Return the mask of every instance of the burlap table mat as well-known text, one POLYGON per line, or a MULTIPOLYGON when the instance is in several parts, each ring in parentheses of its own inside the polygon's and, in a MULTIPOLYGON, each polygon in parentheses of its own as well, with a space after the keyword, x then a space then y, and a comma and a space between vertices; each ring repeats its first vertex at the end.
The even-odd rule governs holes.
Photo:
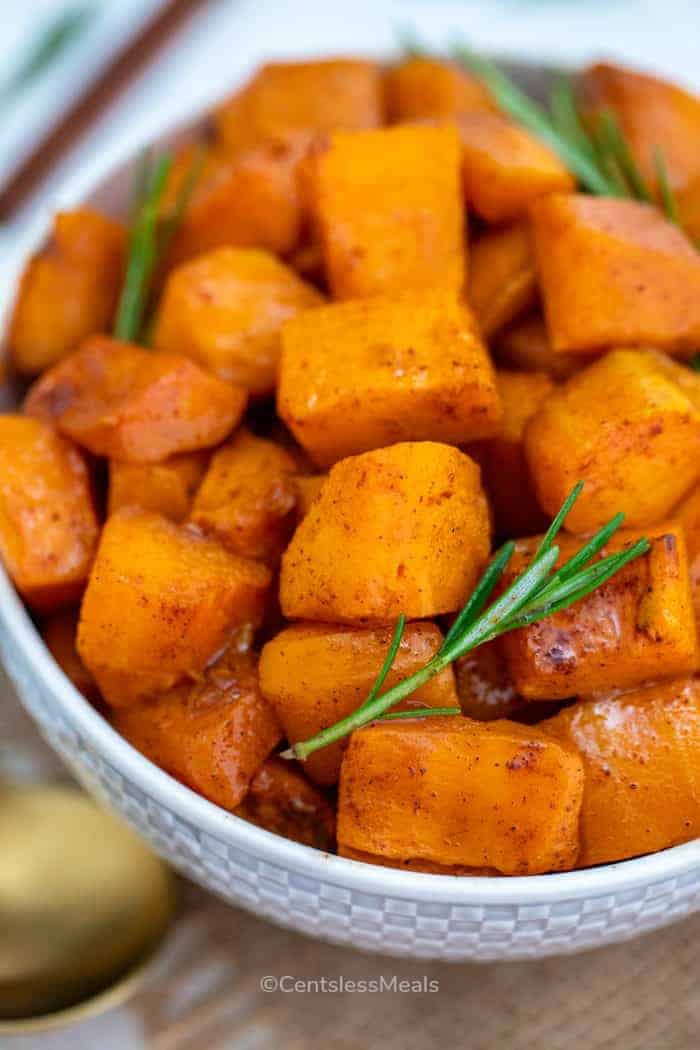
MULTIPOLYGON (((227 906, 194 887, 185 884, 180 917, 145 981, 127 1004, 66 1031, 0 1041, 1 1050, 235 1050, 417 1050, 463 1047, 474 1050, 679 1050, 700 1048, 700 916, 629 943, 579 955, 540 961, 481 965, 438 964, 367 955, 304 938, 227 906), (436 981, 437 992, 320 992, 312 982, 342 978, 348 981, 436 981), (265 991, 265 977, 303 982, 307 991, 265 991)), ((54 762, 0 682, 0 739, 20 741, 32 759, 32 771, 48 772, 54 762)))

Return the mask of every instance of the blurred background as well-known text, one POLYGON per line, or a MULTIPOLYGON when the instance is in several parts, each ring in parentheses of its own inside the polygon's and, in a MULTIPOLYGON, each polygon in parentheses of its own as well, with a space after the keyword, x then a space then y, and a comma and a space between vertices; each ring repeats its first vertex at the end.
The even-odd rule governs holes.
MULTIPOLYGON (((3 47, 0 62, 0 271, 3 245, 15 240, 39 210, 54 212, 72 178, 128 155, 167 126, 207 107, 267 57, 347 52, 386 54, 397 48, 400 31, 414 30, 427 44, 439 48, 457 34, 483 52, 566 66, 606 57, 657 72, 700 90, 700 5, 695 0, 353 0, 39 0, 1 0, 0 13, 3 47)), ((275 929, 185 886, 174 929, 143 980, 124 1001, 58 1031, 0 1035, 1 1050, 144 1050, 265 1050, 274 1048, 344 1050, 423 1048, 451 1041, 479 1050, 526 1048, 537 1041, 548 1050, 617 1046, 627 1050, 688 1050, 697 1045, 700 1007, 696 986, 700 921, 692 921, 637 942, 570 960, 460 967, 368 958, 275 929), (268 973, 311 977, 432 977, 440 982, 435 995, 265 994, 259 982, 268 973)), ((47 780, 62 774, 17 705, 7 684, 0 678, 0 776, 15 780, 47 780)), ((0 972, 4 932, 0 926, 0 972)))

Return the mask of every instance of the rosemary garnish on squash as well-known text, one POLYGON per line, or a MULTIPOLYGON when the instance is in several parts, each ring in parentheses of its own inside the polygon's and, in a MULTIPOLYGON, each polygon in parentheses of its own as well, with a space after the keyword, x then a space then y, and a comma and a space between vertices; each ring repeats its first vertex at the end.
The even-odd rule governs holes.
POLYGON ((114 327, 115 339, 138 342, 143 336, 144 321, 154 272, 164 257, 182 219, 201 169, 202 159, 201 151, 196 153, 189 170, 182 182, 171 210, 163 215, 162 205, 172 167, 172 155, 167 151, 153 159, 146 151, 136 174, 130 219, 129 249, 125 274, 114 327))
MULTIPOLYGON (((581 119, 571 78, 558 76, 550 93, 548 108, 532 100, 496 64, 476 53, 460 42, 451 49, 453 58, 481 80, 503 111, 550 146, 583 187, 595 195, 630 198, 650 203, 655 203, 655 195, 641 173, 615 114, 609 109, 588 123, 581 119)), ((662 151, 657 147, 652 158, 658 178, 660 206, 670 220, 678 224, 678 209, 669 182, 662 151)))
POLYGON ((649 550, 649 541, 642 537, 628 548, 593 561, 622 524, 623 514, 618 514, 586 542, 584 546, 559 568, 555 568, 560 552, 554 541, 583 487, 580 481, 568 496, 539 546, 531 562, 497 598, 487 605, 515 550, 515 543, 509 540, 495 555, 447 634, 440 648, 427 664, 382 694, 381 689, 398 651, 406 623, 405 616, 399 617, 387 655, 367 698, 353 713, 309 739, 295 744, 281 755, 285 758, 305 760, 312 753, 376 720, 461 714, 460 708, 419 708, 387 714, 390 709, 466 653, 506 633, 539 621, 580 601, 608 580, 627 564, 649 550))

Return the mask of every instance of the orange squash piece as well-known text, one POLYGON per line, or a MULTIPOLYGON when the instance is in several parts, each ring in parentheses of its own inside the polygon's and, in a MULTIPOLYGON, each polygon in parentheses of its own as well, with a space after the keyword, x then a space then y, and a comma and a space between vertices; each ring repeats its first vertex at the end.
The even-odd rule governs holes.
POLYGON ((545 400, 525 428, 525 450, 540 504, 550 517, 554 515, 579 478, 586 484, 564 525, 572 532, 583 533, 598 528, 619 511, 624 512, 629 526, 646 526, 664 519, 700 476, 700 410, 656 354, 622 350, 612 352, 572 377, 545 400))
POLYGON ((523 708, 524 702, 519 696, 509 675, 499 648, 496 643, 492 642, 476 648, 456 661, 454 665, 456 687, 460 705, 464 714, 468 717, 479 721, 491 721, 502 718, 508 718, 523 708))
POLYGON ((99 700, 99 691, 92 676, 81 660, 77 650, 78 609, 65 609, 52 614, 42 622, 41 631, 44 642, 62 671, 82 695, 93 702, 99 700))
POLYGON ((0 415, 0 555, 13 582, 29 605, 40 611, 48 611, 76 600, 84 588, 95 551, 99 529, 93 503, 90 481, 85 461, 79 450, 43 422, 18 415, 0 415))
POLYGON ((453 118, 472 111, 495 111, 495 104, 489 92, 476 77, 472 76, 453 63, 422 56, 412 56, 390 68, 385 74, 385 90, 389 122, 401 123, 434 118, 453 118))
POLYGON ((485 723, 454 715, 376 724, 353 733, 341 769, 337 831, 340 846, 395 860, 408 859, 431 863, 493 869, 507 876, 566 870, 574 866, 579 849, 578 820, 583 790, 583 768, 579 754, 536 729, 503 720, 485 723))
POLYGON ((284 325, 277 411, 316 464, 325 467, 346 456, 406 440, 429 440, 461 443, 498 433, 502 411, 491 362, 469 312, 451 291, 435 290, 330 305, 302 314, 284 325))
POLYGON ((584 867, 613 862, 674 846, 700 836, 700 769, 697 758, 700 748, 700 683, 695 679, 682 679, 623 694, 583 701, 565 709, 539 726, 549 737, 579 750, 586 775, 580 823, 581 847, 577 866, 584 867))
POLYGON ((154 335, 154 346, 161 350, 184 354, 222 378, 243 387, 256 396, 268 395, 275 389, 280 351, 280 331, 283 323, 300 312, 322 304, 324 297, 268 252, 249 249, 219 248, 179 267, 170 275, 160 303, 154 335))
POLYGON ((174 522, 181 522, 187 518, 196 491, 207 468, 209 456, 208 451, 202 450, 173 456, 157 463, 132 463, 111 459, 109 467, 108 508, 109 515, 124 506, 133 506, 160 514, 174 522))
POLYGON ((136 345, 96 336, 37 380, 30 390, 25 403, 26 413, 53 423, 64 434, 97 455, 139 463, 157 462, 177 453, 213 446, 223 440, 241 419, 247 402, 246 392, 209 374, 182 355, 147 352, 136 345))
POLYGON ((232 555, 217 542, 155 514, 127 507, 110 516, 103 530, 97 554, 82 605, 77 647, 82 659, 95 678, 106 701, 114 706, 122 706, 171 687, 184 677, 199 674, 222 649, 235 629, 247 624, 258 625, 262 620, 271 579, 269 570, 261 564, 232 555))
POLYGON ((491 223, 509 222, 523 215, 534 201, 553 193, 564 193, 574 190, 575 183, 567 169, 552 150, 528 132, 500 114, 475 111, 460 116, 458 123, 462 146, 462 171, 464 190, 468 205, 482 218, 491 223))
POLYGON ((548 521, 537 500, 532 475, 525 456, 523 437, 527 423, 532 418, 554 389, 554 384, 546 373, 537 372, 525 373, 501 370, 497 374, 497 385, 504 414, 500 434, 470 447, 470 452, 481 466, 483 483, 489 496, 494 515, 496 534, 512 538, 531 534, 547 527, 548 521))
POLYGON ((500 229, 488 230, 471 246, 467 298, 485 339, 489 339, 536 302, 537 295, 537 281, 528 227, 525 223, 515 223, 500 229))
POLYGON ((238 807, 266 758, 281 740, 281 731, 271 708, 260 694, 254 657, 230 647, 205 673, 199 681, 187 682, 157 697, 136 706, 113 711, 114 726, 135 747, 155 763, 215 804, 232 811, 238 807))
POLYGON ((700 347, 700 253, 675 224, 665 218, 658 209, 638 201, 573 194, 553 194, 533 204, 531 211, 532 239, 546 321, 553 350, 587 353, 613 346, 651 346, 673 353, 690 352, 700 347))
POLYGON ((427 618, 459 609, 468 596, 490 549, 488 509, 480 484, 479 469, 470 458, 451 446, 430 442, 399 444, 343 460, 334 466, 317 499, 297 529, 282 559, 279 598, 286 618, 352 624, 394 622, 401 612, 409 619, 427 618))
POLYGON ((291 536, 295 523, 296 488, 293 476, 297 468, 294 458, 280 445, 252 434, 242 427, 229 442, 216 451, 194 500, 189 519, 205 533, 213 535, 230 550, 239 555, 275 564, 291 536))
POLYGON ((691 588, 696 618, 700 618, 700 487, 696 486, 675 510, 674 517, 682 527, 685 535, 688 555, 691 588))
POLYGON ((631 69, 600 62, 585 70, 579 81, 583 105, 591 116, 611 110, 618 120, 631 151, 645 179, 653 185, 657 183, 656 150, 661 151, 672 190, 681 191, 694 177, 700 177, 700 154, 697 147, 700 137, 700 98, 671 83, 631 69))
MULTIPOLYGON (((692 673, 698 665, 697 637, 688 572, 688 561, 683 530, 675 524, 663 529, 645 530, 651 542, 651 551, 628 564, 603 585, 574 605, 528 627, 502 636, 499 643, 516 690, 527 700, 552 700, 599 692, 637 687, 644 681, 692 673)), ((537 538, 521 542, 504 577, 504 585, 514 579, 534 554, 537 538)), ((605 552, 623 549, 637 539, 640 533, 624 531, 615 535, 605 552)), ((565 537, 558 541, 563 562, 582 546, 583 540, 565 537)))
POLYGON ((331 136, 329 147, 317 157, 315 210, 322 238, 327 279, 334 298, 345 299, 421 290, 432 285, 459 292, 465 278, 465 217, 460 180, 460 146, 456 128, 406 125, 363 132, 339 132, 331 136))
MULTIPOLYGON (((393 631, 389 628, 362 629, 323 624, 297 624, 285 628, 263 648, 260 661, 260 680, 263 693, 271 703, 290 743, 308 739, 352 712, 365 700, 386 657, 393 631)), ((441 632, 431 623, 408 624, 395 659, 385 682, 384 691, 423 666, 435 655, 443 640, 441 632)), ((447 667, 397 707, 458 706, 452 669, 447 667)), ((327 785, 337 783, 343 753, 348 740, 342 740, 313 754, 304 763, 305 772, 317 783, 327 785)))
POLYGON ((52 232, 47 242, 30 260, 23 275, 12 318, 8 341, 13 365, 20 373, 35 374, 54 364, 73 350, 87 337, 111 327, 121 285, 125 251, 125 232, 122 226, 89 209, 58 213, 55 217, 52 232))
POLYGON ((382 74, 378 64, 349 57, 303 62, 279 62, 262 65, 244 87, 224 102, 214 114, 215 129, 220 140, 229 150, 245 149, 290 131, 307 130, 326 132, 338 129, 358 129, 375 127, 382 122, 383 110, 382 74))
POLYGON ((273 757, 266 760, 257 772, 243 801, 235 811, 236 815, 271 832, 315 848, 330 852, 335 842, 335 813, 332 805, 321 791, 309 782, 300 770, 286 761, 273 757))
MULTIPOLYGON (((187 207, 168 254, 167 263, 172 266, 198 255, 226 246, 263 249, 275 254, 287 255, 299 247, 305 220, 305 204, 300 181, 299 169, 314 140, 309 132, 297 132, 277 137, 233 156, 221 148, 211 148, 206 152, 203 168, 195 184, 187 207)), ((192 164, 190 148, 173 173, 171 195, 175 192, 178 177, 184 179, 192 164)))

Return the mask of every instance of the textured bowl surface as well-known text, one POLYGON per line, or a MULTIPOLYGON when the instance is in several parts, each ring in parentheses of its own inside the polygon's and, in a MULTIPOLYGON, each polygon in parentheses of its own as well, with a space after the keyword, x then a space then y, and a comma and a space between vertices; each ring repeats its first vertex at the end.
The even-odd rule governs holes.
MULTIPOLYGON (((412 873, 365 865, 310 849, 261 830, 217 808, 165 774, 128 745, 78 693, 53 661, 7 578, 0 570, 0 655, 22 701, 49 742, 89 792, 127 819, 175 868, 232 903, 312 936, 387 954, 458 961, 528 958, 567 953, 626 940, 700 910, 700 839, 652 856, 591 870, 525 878, 462 878, 412 873)), ((125 207, 129 186, 129 164, 120 156, 104 156, 96 170, 85 171, 61 196, 61 207, 88 200, 117 214, 125 207)), ((21 268, 28 253, 45 238, 50 217, 43 215, 4 261, 0 275, 0 310, 6 322, 21 268)), ((161 135, 161 143, 181 137, 161 135)), ((5 404, 11 403, 13 392, 7 390, 5 404)))

